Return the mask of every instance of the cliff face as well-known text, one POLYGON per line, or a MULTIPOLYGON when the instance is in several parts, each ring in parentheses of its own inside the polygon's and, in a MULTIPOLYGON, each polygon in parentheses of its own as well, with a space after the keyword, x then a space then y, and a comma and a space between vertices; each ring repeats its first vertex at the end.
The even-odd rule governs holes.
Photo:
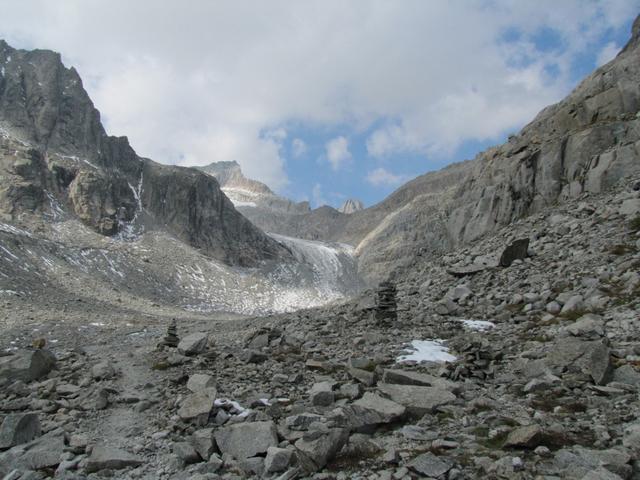
POLYGON ((255 227, 237 212, 221 191, 215 179, 193 169, 165 166, 138 157, 125 137, 112 137, 107 135, 100 121, 100 116, 88 96, 76 71, 65 67, 57 53, 41 50, 29 51, 15 50, 0 40, 0 168, 3 181, 0 190, 0 212, 8 219, 46 216, 51 219, 64 213, 75 215, 87 225, 104 235, 114 235, 127 231, 161 228, 205 252, 231 264, 250 265, 262 259, 277 256, 288 256, 288 250, 255 227))
POLYGON ((640 106, 640 78, 639 23, 636 19, 632 37, 625 49, 610 63, 598 69, 588 77, 564 100, 543 110, 532 122, 506 144, 482 153, 476 158, 474 167, 456 193, 446 229, 454 243, 471 241, 491 230, 534 212, 551 203, 577 197, 586 192, 597 193, 609 188, 621 179, 639 170, 640 124, 638 113, 640 106))

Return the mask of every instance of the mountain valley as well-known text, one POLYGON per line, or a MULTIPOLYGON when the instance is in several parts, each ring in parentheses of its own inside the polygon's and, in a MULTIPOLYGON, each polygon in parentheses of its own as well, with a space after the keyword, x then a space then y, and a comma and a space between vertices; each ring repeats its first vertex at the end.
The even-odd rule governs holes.
POLYGON ((373 207, 351 198, 339 209, 285 199, 262 183, 245 177, 235 160, 191 168, 163 165, 137 155, 125 137, 108 136, 76 70, 64 66, 59 54, 44 50, 17 50, 0 40, 0 417, 0 478, 8 480, 53 478, 274 479, 551 479, 611 480, 640 478, 640 323, 640 16, 619 56, 590 74, 563 101, 548 107, 506 143, 479 153, 475 158, 414 178, 373 207))

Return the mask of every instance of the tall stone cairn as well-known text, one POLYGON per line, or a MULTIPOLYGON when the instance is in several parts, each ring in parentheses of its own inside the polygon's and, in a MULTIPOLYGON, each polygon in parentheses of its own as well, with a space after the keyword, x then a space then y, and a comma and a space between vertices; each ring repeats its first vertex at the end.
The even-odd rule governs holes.
POLYGON ((382 324, 387 325, 393 323, 397 318, 397 303, 396 298, 397 290, 395 286, 392 282, 386 281, 379 285, 376 295, 376 301, 375 318, 378 324, 382 324))
POLYGON ((176 348, 179 342, 179 338, 177 334, 177 329, 176 320, 174 319, 168 327, 166 336, 163 339, 160 345, 169 347, 176 348))

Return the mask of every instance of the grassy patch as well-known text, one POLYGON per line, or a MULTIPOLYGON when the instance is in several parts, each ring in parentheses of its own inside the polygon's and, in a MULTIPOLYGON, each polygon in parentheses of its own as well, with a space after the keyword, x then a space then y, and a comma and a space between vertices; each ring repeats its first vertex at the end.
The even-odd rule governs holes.
POLYGON ((168 362, 164 361, 158 361, 151 366, 152 370, 164 371, 170 368, 170 364, 168 362))
POLYGON ((609 253, 619 256, 634 253, 638 250, 636 248, 634 245, 626 244, 615 244, 609 248, 609 253))
POLYGON ((575 321, 587 313, 589 313, 587 310, 583 309, 578 309, 571 311, 563 313, 562 313, 558 316, 566 320, 575 321))

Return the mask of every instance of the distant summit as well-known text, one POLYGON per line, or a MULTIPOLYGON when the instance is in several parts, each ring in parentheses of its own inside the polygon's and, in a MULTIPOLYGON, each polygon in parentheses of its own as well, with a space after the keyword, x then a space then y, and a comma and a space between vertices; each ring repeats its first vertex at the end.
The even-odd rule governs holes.
POLYGON ((245 177, 239 164, 235 161, 222 161, 212 163, 208 165, 196 168, 216 178, 226 196, 231 200, 235 207, 241 209, 242 213, 252 219, 246 212, 256 209, 285 213, 298 214, 310 212, 309 202, 303 202, 297 203, 276 194, 264 183, 245 177))
POLYGON ((351 198, 346 200, 343 204, 338 210, 340 212, 346 214, 350 214, 365 209, 363 204, 360 200, 351 198))

